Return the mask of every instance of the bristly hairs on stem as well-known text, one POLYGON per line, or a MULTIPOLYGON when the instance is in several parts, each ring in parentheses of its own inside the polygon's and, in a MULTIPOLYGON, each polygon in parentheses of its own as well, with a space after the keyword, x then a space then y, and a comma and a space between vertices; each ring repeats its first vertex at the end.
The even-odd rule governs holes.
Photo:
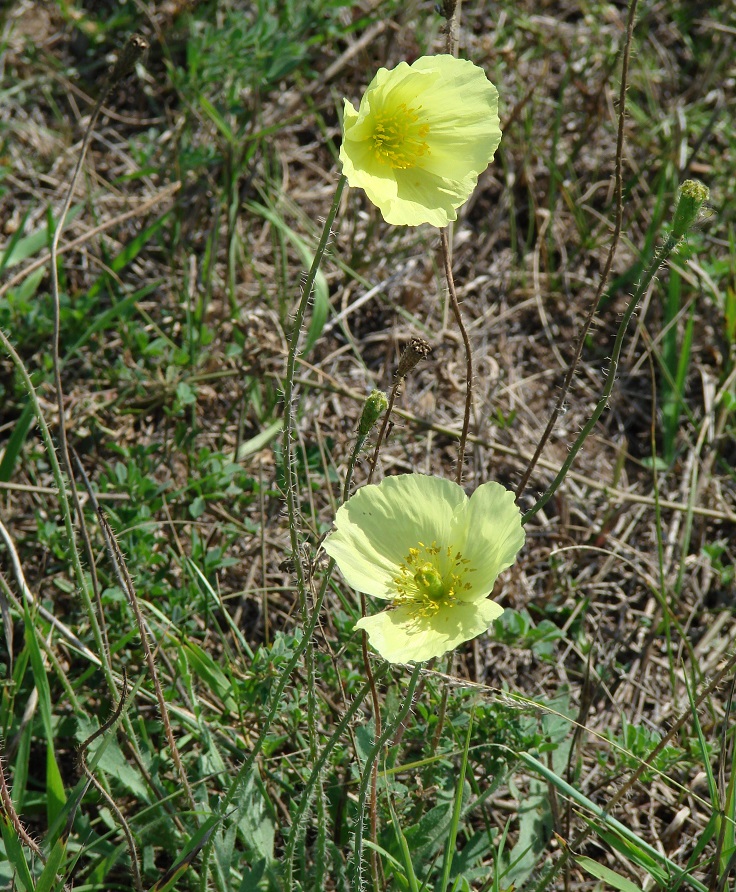
POLYGON ((589 419, 570 448, 566 459, 555 478, 543 495, 530 510, 523 515, 522 523, 527 523, 549 500, 563 481, 577 454, 608 404, 615 382, 623 342, 631 317, 659 268, 663 265, 684 238, 688 227, 694 223, 702 206, 708 196, 708 189, 697 181, 687 180, 682 185, 674 213, 674 223, 673 228, 643 274, 622 317, 615 339, 601 395, 589 419))
POLYGON ((472 401, 473 375, 472 352, 468 335, 463 322, 453 278, 450 244, 446 229, 441 229, 440 234, 444 269, 452 308, 456 323, 460 332, 465 350, 466 364, 466 391, 462 431, 459 442, 455 476, 456 482, 460 485, 462 481, 466 445, 468 436, 472 401))
POLYGON ((11 794, 6 782, 5 771, 1 749, 0 752, 0 810, 22 843, 30 849, 45 864, 47 859, 36 842, 26 830, 14 806, 11 794))
POLYGON ((387 722, 382 734, 377 738, 366 759, 359 789, 356 813, 356 826, 354 840, 353 865, 353 885, 355 889, 361 889, 363 885, 362 871, 363 853, 363 819, 368 791, 373 774, 373 769, 382 750, 393 736, 408 714, 413 704, 415 692, 422 668, 422 663, 417 663, 414 668, 405 692, 402 704, 393 719, 387 722))
MULTIPOLYGON (((105 101, 118 81, 132 70, 136 62, 148 48, 148 42, 140 35, 134 34, 128 41, 104 84, 85 131, 75 168, 54 230, 50 251, 51 294, 53 310, 52 362, 58 414, 58 431, 60 458, 67 480, 76 517, 81 529, 85 527, 85 520, 75 483, 67 440, 63 391, 61 379, 60 340, 60 303, 58 269, 58 254, 60 240, 76 186, 99 114, 105 101)), ((116 687, 109 661, 109 651, 88 589, 88 585, 79 559, 72 520, 67 511, 64 518, 77 581, 97 646, 103 657, 106 679, 111 695, 116 696, 116 687)), ((91 551, 88 547, 88 558, 92 563, 91 551)), ((85 541, 88 546, 89 538, 85 531, 85 541)), ((63 478, 59 489, 65 489, 63 478)))
POLYGON ((529 462, 515 493, 517 504, 521 498, 533 471, 559 417, 563 412, 564 404, 581 357, 586 337, 591 326, 609 278, 621 233, 623 217, 622 180, 624 139, 625 135, 626 103, 629 75, 629 66, 637 4, 638 0, 631 0, 628 11, 627 24, 622 59, 617 139, 615 157, 614 182, 615 205, 614 228, 605 265, 595 295, 592 300, 574 346, 573 355, 561 386, 557 401, 532 457, 529 462))
POLYGON ((135 840, 125 817, 113 798, 98 780, 88 765, 86 758, 86 752, 94 740, 104 735, 120 721, 128 693, 128 680, 125 668, 122 669, 122 689, 120 693, 119 701, 110 717, 95 731, 81 743, 77 749, 78 762, 87 777, 87 783, 76 798, 69 810, 65 832, 68 837, 72 829, 76 811, 90 785, 94 786, 97 791, 104 800, 121 827, 127 843, 133 876, 133 880, 136 892, 143 892, 143 883, 140 871, 138 854, 135 840))
MULTIPOLYGON (((325 767, 330 754, 354 719, 360 706, 370 692, 371 684, 366 682, 342 716, 313 766, 296 808, 294 820, 291 827, 285 855, 286 867, 284 888, 288 890, 293 889, 293 864, 297 843, 301 837, 315 786, 325 767)), ((377 674, 382 675, 389 668, 386 662, 377 674)))
MULTIPOLYGON (((334 199, 326 220, 311 266, 301 290, 301 296, 295 315, 290 337, 290 342, 284 379, 284 418, 282 448, 282 456, 284 483, 284 493, 288 515, 291 551, 295 555, 299 553, 300 526, 297 503, 297 482, 293 456, 295 383, 294 378, 303 323, 309 301, 338 210, 343 190, 347 182, 346 177, 341 174, 337 184, 334 199)), ((297 592, 305 625, 309 619, 309 608, 303 571, 299 562, 295 561, 295 572, 297 592)))
POLYGON ((405 377, 423 360, 428 358, 432 351, 430 344, 422 338, 412 337, 406 348, 402 351, 389 398, 371 459, 367 483, 371 484, 376 467, 379 452, 386 432, 393 407, 405 377))

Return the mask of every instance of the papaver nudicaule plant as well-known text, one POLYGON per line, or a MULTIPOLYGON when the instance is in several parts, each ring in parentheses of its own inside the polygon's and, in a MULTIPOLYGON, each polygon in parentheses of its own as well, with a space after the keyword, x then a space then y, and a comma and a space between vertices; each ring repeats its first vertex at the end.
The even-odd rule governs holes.
POLYGON ((386 611, 359 619, 355 627, 365 630, 373 647, 389 662, 422 662, 440 655, 485 632, 504 609, 487 598, 500 572, 512 565, 525 537, 513 493, 493 482, 480 485, 469 499, 459 485, 440 477, 408 474, 385 478, 380 484, 363 486, 337 510, 334 529, 323 544, 326 552, 333 557, 347 582, 358 591, 391 602, 386 611))
POLYGON ((344 107, 343 136, 340 157, 348 185, 362 188, 389 224, 416 225, 427 222, 442 228, 457 218, 456 209, 466 201, 476 186, 478 175, 490 164, 501 138, 498 111, 498 92, 482 70, 471 62, 448 55, 419 57, 411 66, 402 61, 392 70, 380 69, 364 94, 358 110, 346 99, 344 107))

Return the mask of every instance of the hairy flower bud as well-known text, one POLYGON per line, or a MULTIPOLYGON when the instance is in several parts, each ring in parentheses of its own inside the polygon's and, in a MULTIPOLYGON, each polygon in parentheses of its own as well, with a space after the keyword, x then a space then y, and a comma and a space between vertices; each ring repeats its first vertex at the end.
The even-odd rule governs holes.
POLYGON ((364 440, 381 415, 386 411, 388 404, 387 396, 384 392, 377 390, 373 390, 365 402, 358 427, 358 437, 364 440))
POLYGON ((708 188, 699 181, 689 179, 682 182, 674 214, 672 233, 672 237, 678 240, 682 238, 697 219, 703 205, 709 198, 710 193, 708 188))

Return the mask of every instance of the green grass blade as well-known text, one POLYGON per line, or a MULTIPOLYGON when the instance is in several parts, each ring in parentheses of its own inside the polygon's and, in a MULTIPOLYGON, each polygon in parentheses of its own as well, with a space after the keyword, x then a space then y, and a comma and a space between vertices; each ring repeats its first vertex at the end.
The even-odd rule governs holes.
POLYGON ((574 861, 588 873, 620 892, 642 892, 641 887, 607 867, 585 856, 577 856, 574 861))
POLYGON ((35 414, 32 406, 29 401, 24 407, 19 418, 15 423, 12 434, 7 443, 0 466, 0 481, 7 482, 11 479, 17 460, 31 426, 35 418, 35 414))
MULTIPOLYGON (((135 259, 144 247, 151 241, 152 237, 162 229, 171 212, 167 210, 156 220, 142 231, 124 247, 108 265, 111 272, 120 273, 131 261, 135 259)), ((109 272, 106 272, 96 280, 87 293, 87 300, 94 298, 103 290, 110 278, 109 272)))
POLYGON ((53 824, 63 808, 66 799, 62 780, 54 752, 54 739, 50 688, 43 658, 33 630, 33 621, 27 604, 23 604, 27 631, 26 642, 29 650, 34 681, 38 695, 39 710, 46 740, 46 799, 48 823, 53 824))
POLYGON ((455 794, 451 821, 444 853, 442 878, 439 888, 441 892, 445 892, 449 883, 453 858, 455 850, 463 800, 468 762, 468 755, 470 746, 474 716, 474 712, 471 710, 468 721, 468 725, 455 794))
POLYGON ((210 839, 221 819, 220 815, 212 815, 190 840, 183 855, 172 868, 171 868, 151 887, 150 892, 168 892, 176 887, 177 882, 189 868, 197 855, 210 839))
MULTIPOLYGON (((395 835, 398 840, 403 862, 403 867, 410 892, 419 892, 420 889, 418 879, 414 870, 411 854, 405 835, 402 829, 392 801, 390 792, 387 797, 390 812, 395 835)), ((370 841, 366 841, 366 847, 372 847, 373 845, 370 841)), ((394 864, 398 866, 398 862, 391 856, 389 856, 394 864)))
POLYGON ((109 327, 111 322, 126 316, 129 310, 159 287, 160 283, 156 282, 148 285, 116 302, 115 304, 95 318, 93 322, 70 348, 66 351, 65 360, 67 360, 72 356, 96 333, 109 327))
MULTIPOLYGON (((329 291, 326 278, 322 270, 317 270, 312 297, 311 318, 304 345, 304 353, 308 352, 320 336, 330 310, 329 291)), ((265 218, 289 240, 299 255, 306 270, 310 269, 313 261, 314 255, 303 238, 291 229, 283 218, 274 211, 256 202, 249 202, 245 205, 250 211, 265 218)))
POLYGON ((63 884, 57 881, 57 876, 58 872, 66 853, 66 839, 58 839, 52 849, 43 871, 36 884, 36 892, 52 892, 52 889, 61 888, 63 884))
MULTIPOLYGON (((543 764, 528 753, 520 752, 519 759, 532 771, 539 774, 566 796, 591 813, 613 833, 606 834, 598 828, 598 835, 611 841, 614 835, 625 842, 627 847, 624 853, 637 863, 645 862, 666 870, 670 876, 680 876, 683 872, 681 868, 610 815, 605 810, 582 794, 543 764)), ((690 876, 689 881, 693 887, 701 892, 708 892, 707 887, 690 876)))
POLYGON ((27 864, 23 848, 11 823, 6 815, 0 811, 0 829, 5 849, 5 855, 8 861, 12 866, 16 874, 16 879, 25 892, 34 892, 35 886, 27 864))

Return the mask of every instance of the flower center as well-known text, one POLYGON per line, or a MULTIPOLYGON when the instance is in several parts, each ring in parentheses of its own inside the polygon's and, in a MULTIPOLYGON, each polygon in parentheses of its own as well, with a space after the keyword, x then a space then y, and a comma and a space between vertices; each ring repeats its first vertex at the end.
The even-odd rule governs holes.
POLYGON ((392 602, 394 606, 409 606, 416 619, 431 617, 443 607, 450 607, 456 603, 458 593, 471 589, 471 584, 464 580, 467 574, 473 572, 468 561, 459 552, 453 553, 450 547, 441 550, 434 541, 430 547, 420 542, 418 548, 410 548, 407 555, 399 566, 399 572, 393 579, 396 589, 396 594, 392 602))
POLYGON ((395 169, 406 169, 416 166, 421 156, 429 154, 429 144, 424 140, 431 130, 427 123, 418 124, 419 116, 417 109, 408 108, 404 102, 391 110, 381 110, 374 113, 375 124, 372 136, 373 150, 376 158, 379 162, 395 169))

